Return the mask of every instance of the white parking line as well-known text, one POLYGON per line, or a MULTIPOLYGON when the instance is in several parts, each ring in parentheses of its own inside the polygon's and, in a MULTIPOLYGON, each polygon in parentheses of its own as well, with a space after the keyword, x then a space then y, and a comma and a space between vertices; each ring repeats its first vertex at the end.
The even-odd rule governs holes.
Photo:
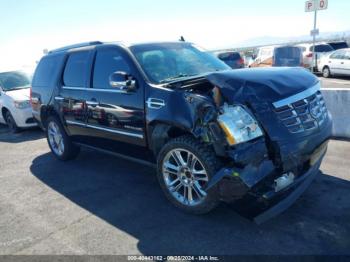
POLYGON ((350 81, 342 80, 326 80, 332 83, 341 84, 350 84, 350 81))

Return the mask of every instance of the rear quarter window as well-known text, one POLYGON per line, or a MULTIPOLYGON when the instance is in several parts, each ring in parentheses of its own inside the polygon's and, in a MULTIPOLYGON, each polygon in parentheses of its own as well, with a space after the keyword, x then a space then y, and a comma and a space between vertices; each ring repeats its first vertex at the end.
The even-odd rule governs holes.
POLYGON ((63 61, 63 55, 58 55, 56 56, 46 56, 42 58, 37 67, 34 74, 32 84, 33 87, 45 87, 53 85, 54 82, 57 77, 63 61))

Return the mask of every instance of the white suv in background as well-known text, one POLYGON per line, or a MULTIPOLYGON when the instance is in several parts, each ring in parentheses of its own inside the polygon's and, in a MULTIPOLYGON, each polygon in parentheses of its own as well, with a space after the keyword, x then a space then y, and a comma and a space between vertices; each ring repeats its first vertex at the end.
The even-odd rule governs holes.
MULTIPOLYGON (((333 47, 326 43, 316 43, 315 46, 315 50, 316 62, 313 66, 316 71, 321 71, 320 67, 319 69, 319 64, 322 57, 334 51, 333 47)), ((303 63, 304 67, 312 69, 313 49, 313 45, 311 44, 298 44, 300 45, 296 45, 301 48, 303 59, 303 63)))
POLYGON ((327 78, 336 75, 345 75, 350 76, 350 48, 345 48, 347 49, 340 49, 330 54, 329 54, 321 59, 319 66, 322 71, 323 77, 327 78))
POLYGON ((33 118, 32 111, 30 103, 30 87, 31 81, 29 76, 25 73, 21 71, 11 71, 9 72, 0 72, 0 123, 7 124, 11 132, 16 133, 22 128, 31 127, 37 125, 33 118))

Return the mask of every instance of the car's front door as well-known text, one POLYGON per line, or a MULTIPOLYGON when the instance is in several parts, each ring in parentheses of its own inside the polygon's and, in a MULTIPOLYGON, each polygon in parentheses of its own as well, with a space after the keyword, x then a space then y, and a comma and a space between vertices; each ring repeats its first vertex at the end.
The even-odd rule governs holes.
POLYGON ((146 140, 144 126, 145 126, 144 105, 144 89, 142 82, 134 65, 126 51, 116 46, 103 47, 97 48, 95 55, 95 60, 92 73, 91 86, 86 103, 87 105, 87 127, 89 134, 89 140, 92 145, 134 156, 136 151, 137 157, 145 158, 140 153, 145 152, 138 147, 146 146, 146 140), (123 72, 133 76, 136 80, 136 90, 129 91, 110 86, 110 79, 111 73, 118 72, 123 72))
POLYGON ((344 55, 342 60, 341 61, 342 74, 345 75, 349 76, 350 74, 350 51, 346 51, 346 53, 344 55))
POLYGON ((328 61, 327 61, 332 74, 342 74, 342 63, 345 52, 344 50, 339 50, 337 51, 336 51, 332 54, 329 57, 328 61))

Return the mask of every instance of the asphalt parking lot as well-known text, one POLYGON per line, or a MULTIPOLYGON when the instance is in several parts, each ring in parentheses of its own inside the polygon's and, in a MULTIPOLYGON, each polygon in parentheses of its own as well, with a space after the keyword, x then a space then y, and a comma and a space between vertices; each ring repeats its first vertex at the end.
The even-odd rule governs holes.
POLYGON ((210 214, 203 216, 193 216, 185 214, 172 207, 161 192, 152 169, 107 155, 84 149, 77 160, 64 163, 58 161, 50 153, 42 132, 36 129, 26 131, 11 136, 2 125, 0 127, 0 254, 144 254, 148 255, 163 254, 216 254, 350 254, 350 142, 332 140, 325 160, 322 166, 322 172, 301 198, 286 212, 262 225, 258 226, 242 217, 224 204, 210 214))
POLYGON ((330 78, 325 78, 321 76, 317 76, 320 80, 323 88, 350 88, 350 77, 343 76, 339 76, 330 78))

